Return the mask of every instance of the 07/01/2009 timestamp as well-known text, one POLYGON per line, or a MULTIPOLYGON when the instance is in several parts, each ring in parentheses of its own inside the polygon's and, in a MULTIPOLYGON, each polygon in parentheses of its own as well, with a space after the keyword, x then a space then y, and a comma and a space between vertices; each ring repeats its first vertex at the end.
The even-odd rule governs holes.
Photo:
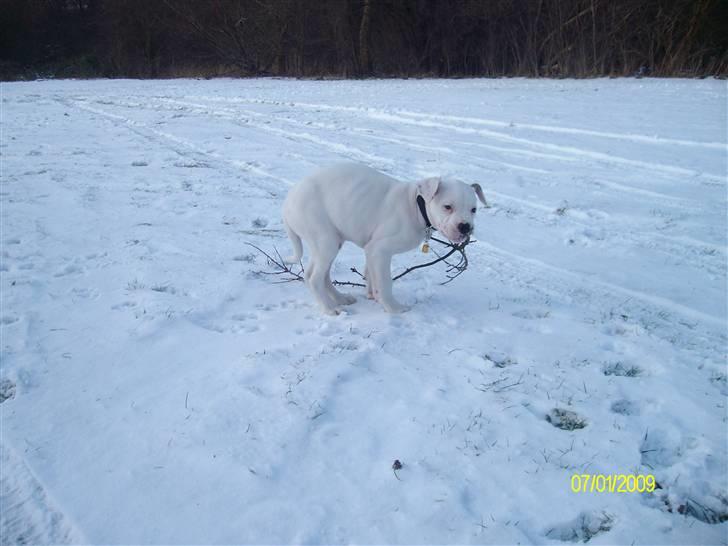
POLYGON ((597 492, 600 493, 636 493, 653 492, 656 486, 655 477, 650 474, 646 475, 638 474, 611 474, 607 475, 601 474, 574 474, 571 478, 571 491, 575 493, 597 492))

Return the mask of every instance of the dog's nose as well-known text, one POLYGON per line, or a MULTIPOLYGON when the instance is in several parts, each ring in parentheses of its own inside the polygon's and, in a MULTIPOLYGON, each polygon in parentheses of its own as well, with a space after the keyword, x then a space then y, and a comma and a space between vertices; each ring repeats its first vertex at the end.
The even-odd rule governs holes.
POLYGON ((461 234, 466 235, 470 233, 472 229, 471 225, 468 223, 459 223, 457 227, 461 234))

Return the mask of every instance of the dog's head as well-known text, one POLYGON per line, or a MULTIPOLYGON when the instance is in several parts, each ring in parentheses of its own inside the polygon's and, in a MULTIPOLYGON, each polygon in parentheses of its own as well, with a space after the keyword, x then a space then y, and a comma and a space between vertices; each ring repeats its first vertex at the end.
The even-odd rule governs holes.
POLYGON ((452 242, 457 244, 462 242, 474 231, 474 218, 477 208, 477 197, 485 206, 487 203, 480 184, 473 184, 469 185, 460 181, 446 180, 437 177, 425 179, 418 184, 418 192, 425 200, 427 213, 432 225, 452 242))

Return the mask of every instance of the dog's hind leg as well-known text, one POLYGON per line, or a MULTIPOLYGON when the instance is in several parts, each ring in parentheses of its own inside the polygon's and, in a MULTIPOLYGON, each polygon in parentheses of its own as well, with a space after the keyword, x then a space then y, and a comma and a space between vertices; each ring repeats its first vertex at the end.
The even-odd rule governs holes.
POLYGON ((327 281, 327 288, 330 295, 338 305, 350 305, 356 302, 356 298, 352 295, 343 293, 336 289, 332 282, 329 274, 327 281))
POLYGON ((327 237, 315 238, 310 247, 311 255, 311 259, 308 265, 309 270, 306 275, 306 281, 318 302, 326 314, 338 314, 340 310, 336 307, 340 304, 333 295, 332 291, 335 291, 330 280, 330 269, 342 243, 335 238, 331 236, 327 237))
POLYGON ((300 236, 295 232, 293 230, 284 219, 284 227, 287 234, 292 244, 295 253, 291 256, 284 258, 284 262, 288 264, 293 264, 298 263, 301 259, 303 252, 302 242, 300 236))

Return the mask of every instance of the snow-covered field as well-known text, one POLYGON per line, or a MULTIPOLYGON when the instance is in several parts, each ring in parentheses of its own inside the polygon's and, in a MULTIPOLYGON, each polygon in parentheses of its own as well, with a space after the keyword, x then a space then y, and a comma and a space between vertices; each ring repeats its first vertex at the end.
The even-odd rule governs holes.
MULTIPOLYGON (((728 513, 726 435, 726 82, 675 80, 538 81, 516 80, 307 82, 286 80, 58 81, 2 84, 2 241, 1 527, 3 543, 457 543, 726 544, 728 513), (362 162, 405 180, 443 173, 481 184, 493 207, 480 209, 467 272, 445 287, 443 269, 422 269, 395 283, 395 295, 413 310, 390 316, 354 288, 358 301, 339 317, 322 316, 303 283, 271 284, 265 260, 245 243, 289 253, 279 211, 287 189, 318 166, 344 159, 362 162), (573 474, 653 474, 661 487, 652 494, 572 493, 573 474), (563 430, 554 417, 554 409, 574 411, 583 428, 563 430)), ((363 268, 363 252, 347 244, 334 267, 336 279, 357 280, 348 268, 363 268)), ((414 251, 396 258, 395 272, 426 258, 414 251)))

